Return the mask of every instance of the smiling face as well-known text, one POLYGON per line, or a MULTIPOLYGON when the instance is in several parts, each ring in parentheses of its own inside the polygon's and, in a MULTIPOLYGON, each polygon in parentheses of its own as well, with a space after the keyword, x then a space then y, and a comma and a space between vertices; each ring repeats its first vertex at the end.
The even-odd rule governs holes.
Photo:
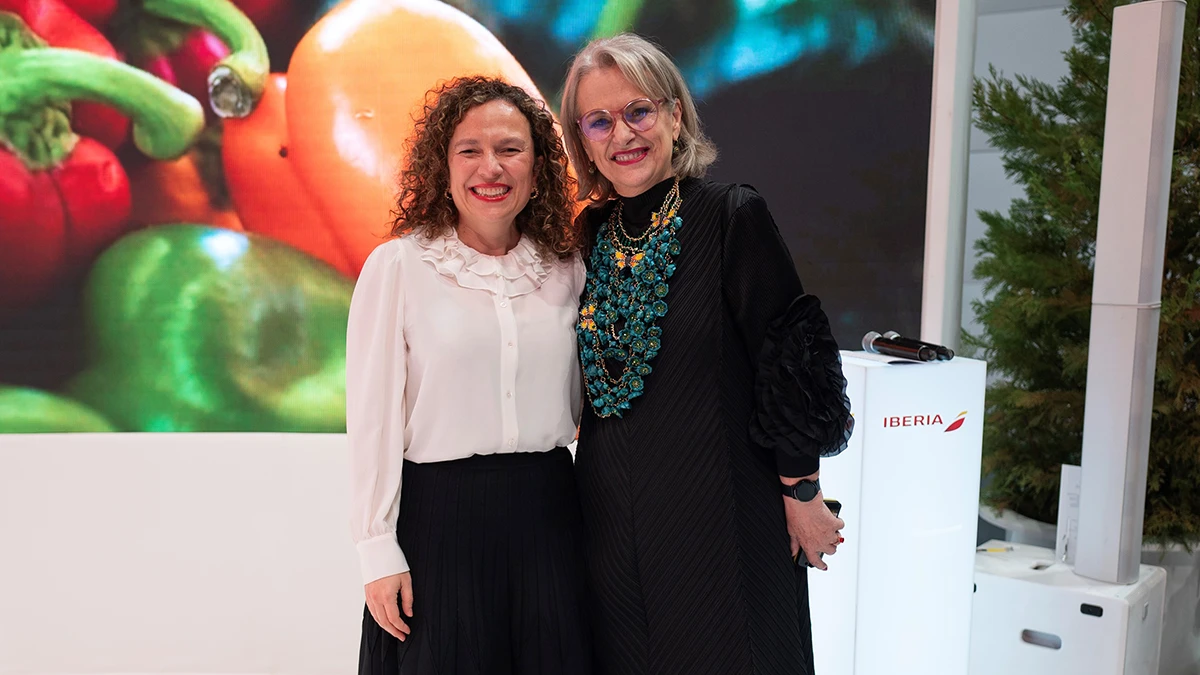
POLYGON ((514 105, 502 100, 493 100, 469 110, 456 128, 449 144, 448 153, 450 192, 459 214, 459 224, 479 233, 494 235, 514 226, 515 219, 529 201, 534 181, 535 158, 530 126, 527 119, 514 105))
POLYGON ((610 134, 604 140, 594 141, 583 134, 582 141, 588 156, 602 175, 610 181, 620 196, 631 197, 640 194, 657 183, 672 176, 672 148, 674 140, 679 137, 681 115, 680 106, 671 100, 660 104, 654 126, 644 131, 632 129, 622 116, 622 111, 631 100, 655 98, 635 87, 615 66, 589 72, 580 80, 576 96, 577 109, 584 115, 591 111, 601 109, 610 111, 613 118, 610 134))

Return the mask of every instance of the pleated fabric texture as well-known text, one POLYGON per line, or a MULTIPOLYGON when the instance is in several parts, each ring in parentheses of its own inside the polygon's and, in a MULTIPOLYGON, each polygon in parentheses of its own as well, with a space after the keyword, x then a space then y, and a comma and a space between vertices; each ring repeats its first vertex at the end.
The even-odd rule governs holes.
MULTIPOLYGON (((622 418, 600 418, 586 405, 575 458, 587 533, 588 563, 595 609, 596 675, 811 675, 813 659, 806 570, 792 562, 774 453, 753 443, 749 434, 758 348, 767 325, 801 291, 789 255, 782 251, 764 201, 749 189, 688 179, 682 183, 681 253, 667 299, 669 311, 661 321, 662 347, 643 391, 622 418)), ((606 218, 608 209, 597 209, 590 218, 606 218)))
POLYGON ((412 632, 403 643, 384 631, 364 608, 359 675, 590 675, 592 660, 578 499, 569 450, 558 448, 548 452, 504 454, 425 464, 405 463, 397 536, 410 564, 414 589, 412 632))

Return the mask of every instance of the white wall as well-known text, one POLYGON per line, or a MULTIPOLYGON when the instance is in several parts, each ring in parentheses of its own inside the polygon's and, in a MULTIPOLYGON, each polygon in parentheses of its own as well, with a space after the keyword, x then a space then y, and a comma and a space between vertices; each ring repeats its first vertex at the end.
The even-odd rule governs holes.
POLYGON ((344 675, 355 671, 363 598, 356 555, 349 537, 344 436, 267 434, 79 434, 75 435, 0 435, 0 673, 30 675, 199 673, 297 675, 344 675))
MULTIPOLYGON (((976 77, 986 77, 990 64, 1009 77, 1020 74, 1053 84, 1068 73, 1063 54, 1072 44, 1071 26, 1062 12, 1067 0, 979 0, 976 43, 975 70, 976 77)), ((1021 196, 1022 190, 1005 177, 999 152, 989 146, 987 137, 975 128, 971 137, 967 205, 966 258, 964 264, 962 326, 970 332, 979 330, 970 303, 982 297, 983 283, 974 278, 973 269, 978 256, 973 245, 986 231, 977 213, 982 210, 1006 212, 1013 198, 1021 196)))

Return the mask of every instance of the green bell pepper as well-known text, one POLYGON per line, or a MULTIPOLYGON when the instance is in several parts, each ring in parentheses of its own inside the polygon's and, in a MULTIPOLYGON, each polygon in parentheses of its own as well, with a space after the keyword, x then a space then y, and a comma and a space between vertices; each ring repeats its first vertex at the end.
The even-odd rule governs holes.
POLYGON ((71 396, 96 408, 124 431, 182 431, 341 432, 345 430, 345 334, 353 283, 326 264, 269 238, 204 226, 180 224, 150 228, 125 236, 99 258, 88 278, 84 292, 86 369, 67 386, 71 396))
POLYGON ((36 389, 0 385, 0 433, 24 433, 111 432, 116 430, 111 424, 96 412, 78 402, 36 389))

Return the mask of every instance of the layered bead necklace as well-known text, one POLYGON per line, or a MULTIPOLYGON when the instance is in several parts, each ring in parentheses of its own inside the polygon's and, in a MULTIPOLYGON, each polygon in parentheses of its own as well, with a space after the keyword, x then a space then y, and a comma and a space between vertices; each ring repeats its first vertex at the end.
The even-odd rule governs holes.
POLYGON ((677 178, 660 210, 652 214, 650 225, 644 233, 635 237, 626 233, 622 220, 622 207, 619 203, 597 233, 597 243, 590 256, 591 273, 587 281, 577 331, 586 388, 593 408, 600 417, 620 416, 630 408, 630 401, 643 393, 646 378, 652 371, 651 362, 660 350, 662 334, 658 321, 667 314, 668 282, 675 272, 674 258, 681 252, 676 232, 683 223, 676 213, 682 202, 677 178), (613 376, 609 365, 620 373, 613 376))

